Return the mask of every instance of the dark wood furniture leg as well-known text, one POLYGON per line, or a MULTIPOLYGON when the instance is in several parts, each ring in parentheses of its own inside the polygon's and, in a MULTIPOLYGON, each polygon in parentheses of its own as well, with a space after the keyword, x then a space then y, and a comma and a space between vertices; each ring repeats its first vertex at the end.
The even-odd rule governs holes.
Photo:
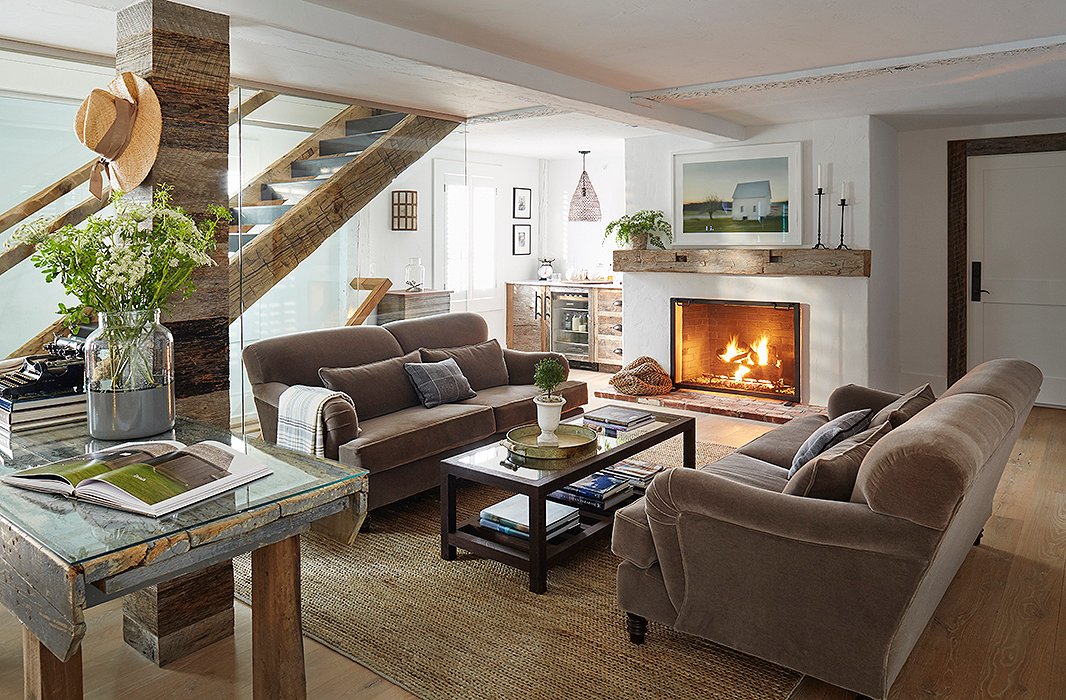
POLYGON ((28 700, 80 700, 83 696, 82 653, 80 646, 68 662, 61 661, 48 650, 28 628, 23 627, 23 649, 24 697, 28 700))
POLYGON ((530 521, 529 556, 529 591, 538 594, 546 593, 547 588, 546 501, 546 494, 529 495, 530 521))
POLYGON ((281 541, 252 551, 252 628, 253 660, 253 698, 261 700, 306 700, 306 683, 300 607, 300 559, 299 536, 295 535, 281 541))
POLYGON ((627 616, 626 625, 630 640, 634 644, 644 644, 647 630, 647 619, 627 611, 626 616, 627 616))
POLYGON ((696 468, 696 433, 695 420, 683 431, 683 466, 686 468, 696 468))
POLYGON ((441 559, 450 561, 455 559, 457 555, 457 548, 450 544, 450 535, 456 532, 457 523, 456 512, 456 476, 449 474, 442 474, 440 490, 441 526, 441 559))

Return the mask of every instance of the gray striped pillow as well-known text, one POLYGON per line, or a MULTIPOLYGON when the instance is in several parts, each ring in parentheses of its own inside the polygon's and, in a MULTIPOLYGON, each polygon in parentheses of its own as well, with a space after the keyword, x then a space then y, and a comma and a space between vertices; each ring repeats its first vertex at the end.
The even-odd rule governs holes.
POLYGON ((410 379, 424 406, 429 409, 442 404, 465 400, 477 396, 454 359, 449 358, 439 362, 419 363, 405 363, 404 368, 410 379))

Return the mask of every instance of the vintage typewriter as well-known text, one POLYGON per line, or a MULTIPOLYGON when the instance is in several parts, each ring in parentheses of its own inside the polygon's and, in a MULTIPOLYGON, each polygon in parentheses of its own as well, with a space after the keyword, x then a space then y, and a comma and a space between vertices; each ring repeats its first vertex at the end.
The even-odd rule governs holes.
POLYGON ((54 396, 59 396, 82 392, 84 388, 84 339, 79 337, 63 337, 45 345, 46 354, 26 357, 20 369, 0 376, 0 398, 9 401, 17 401, 54 396))

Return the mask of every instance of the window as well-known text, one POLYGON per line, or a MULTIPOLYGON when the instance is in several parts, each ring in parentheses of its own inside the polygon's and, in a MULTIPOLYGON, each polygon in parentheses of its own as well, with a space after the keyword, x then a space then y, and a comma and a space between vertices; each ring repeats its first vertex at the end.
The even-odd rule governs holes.
POLYGON ((475 165, 469 165, 471 172, 464 173, 464 164, 438 160, 434 167, 439 180, 438 191, 444 206, 433 214, 439 223, 435 228, 435 245, 434 264, 437 271, 443 270, 443 288, 453 291, 452 303, 465 303, 468 311, 482 311, 498 307, 498 287, 496 278, 495 251, 496 206, 497 190, 494 177, 475 165))

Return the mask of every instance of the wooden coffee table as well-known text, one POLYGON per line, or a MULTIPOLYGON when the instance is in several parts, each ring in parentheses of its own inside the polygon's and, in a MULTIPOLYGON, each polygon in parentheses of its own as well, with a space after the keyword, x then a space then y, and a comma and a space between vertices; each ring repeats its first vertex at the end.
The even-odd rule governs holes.
MULTIPOLYGON (((441 462, 441 557, 446 560, 455 560, 457 547, 529 572, 529 588, 534 594, 547 591, 547 570, 556 562, 611 527, 614 512, 604 514, 582 509, 580 517, 581 527, 547 541, 546 534, 546 501, 549 494, 609 466, 680 434, 684 435, 684 467, 695 468, 695 419, 687 416, 653 413, 657 423, 642 429, 635 435, 614 438, 600 437, 596 453, 579 459, 551 461, 543 469, 509 466, 507 449, 498 444, 487 445, 446 459, 441 462), (457 524, 456 508, 457 482, 459 478, 528 496, 530 505, 530 537, 528 541, 481 527, 478 515, 457 524)), ((567 422, 581 424, 581 417, 567 422)))

